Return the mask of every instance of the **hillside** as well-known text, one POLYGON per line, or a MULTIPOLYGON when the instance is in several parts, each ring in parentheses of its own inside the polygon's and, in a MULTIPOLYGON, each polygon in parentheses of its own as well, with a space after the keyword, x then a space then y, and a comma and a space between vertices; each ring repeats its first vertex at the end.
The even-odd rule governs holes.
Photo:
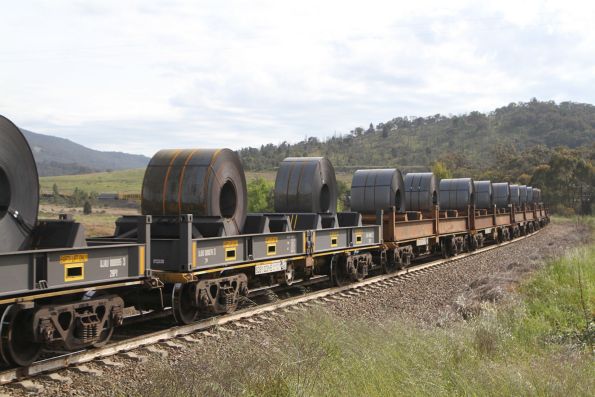
POLYGON ((512 103, 486 114, 478 112, 454 116, 435 115, 426 117, 398 117, 365 129, 358 127, 346 135, 332 137, 322 141, 313 137, 295 144, 264 145, 259 148, 247 148, 240 151, 244 166, 250 170, 273 169, 286 156, 320 155, 329 157, 337 169, 347 170, 362 167, 396 166, 405 170, 426 169, 435 161, 444 161, 454 168, 480 171, 489 169, 501 159, 502 155, 523 151, 541 144, 549 148, 560 146, 574 148, 592 145, 595 140, 595 105, 565 102, 559 104, 534 100, 527 103, 512 103))
POLYGON ((36 133, 21 129, 32 148, 40 176, 69 175, 103 171, 128 169, 145 167, 149 160, 146 156, 135 155, 119 152, 104 152, 91 149, 66 139, 36 133))

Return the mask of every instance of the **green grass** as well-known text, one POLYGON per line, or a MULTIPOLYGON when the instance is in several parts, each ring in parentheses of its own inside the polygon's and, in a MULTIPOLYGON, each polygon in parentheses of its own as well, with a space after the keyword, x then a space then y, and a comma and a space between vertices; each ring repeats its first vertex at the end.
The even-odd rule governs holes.
MULTIPOLYGON (((40 177, 41 192, 50 194, 53 190, 53 184, 57 185, 60 193, 68 195, 73 192, 75 188, 88 192, 105 193, 140 193, 142 188, 142 182, 145 169, 132 169, 127 170, 86 174, 44 177, 40 177)), ((259 177, 274 183, 276 174, 276 171, 264 171, 262 172, 246 172, 247 183, 259 177)), ((351 174, 347 173, 337 173, 337 179, 351 184, 351 174)))
POLYGON ((118 192, 127 193, 140 193, 142 186, 142 181, 144 173, 144 169, 133 169, 127 170, 87 174, 44 177, 40 177, 41 193, 52 193, 53 185, 57 185, 60 193, 69 195, 76 188, 87 192, 106 193, 114 193, 118 192))
POLYGON ((444 396, 458 395, 487 396, 542 396, 549 395, 572 396, 591 396, 595 390, 595 370, 593 350, 594 323, 595 245, 591 244, 568 253, 561 258, 550 262, 521 285, 516 296, 501 304, 485 306, 480 315, 468 321, 461 321, 444 328, 421 327, 403 320, 368 322, 356 319, 340 319, 322 310, 305 313, 275 337, 265 339, 261 345, 236 341, 238 347, 231 357, 215 358, 216 367, 209 367, 205 357, 195 360, 189 357, 170 368, 156 366, 150 367, 152 384, 148 391, 143 389, 142 395, 235 395, 258 396, 444 396))

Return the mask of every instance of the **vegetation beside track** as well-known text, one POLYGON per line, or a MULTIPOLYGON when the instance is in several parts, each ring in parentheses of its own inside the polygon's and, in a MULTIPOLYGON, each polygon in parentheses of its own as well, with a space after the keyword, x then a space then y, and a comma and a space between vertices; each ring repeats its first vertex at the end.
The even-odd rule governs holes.
POLYGON ((595 245, 591 243, 550 261, 521 284, 503 303, 485 305, 478 316, 443 327, 420 326, 401 319, 383 320, 372 323, 354 319, 345 321, 320 310, 306 312, 290 329, 279 331, 279 338, 264 340, 261 345, 242 346, 244 360, 229 362, 222 360, 219 368, 184 368, 184 361, 174 370, 154 367, 150 395, 250 395, 254 396, 349 395, 591 395, 595 387, 595 371, 593 350, 595 301, 595 245), (204 370, 210 374, 207 379, 200 373, 204 370))

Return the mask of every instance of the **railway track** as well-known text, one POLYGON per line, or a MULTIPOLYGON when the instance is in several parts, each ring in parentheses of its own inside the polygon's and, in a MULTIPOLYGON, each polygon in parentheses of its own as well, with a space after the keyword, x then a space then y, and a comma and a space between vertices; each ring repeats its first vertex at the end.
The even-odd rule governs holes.
POLYGON ((104 359, 117 354, 186 336, 195 333, 209 330, 222 325, 237 322, 305 303, 316 301, 324 302, 326 300, 351 298, 363 293, 389 287, 410 277, 435 270, 439 267, 451 264, 465 258, 515 243, 540 232, 539 231, 505 242, 488 246, 469 253, 464 253, 450 258, 437 260, 413 266, 391 274, 375 276, 341 287, 332 287, 302 295, 239 310, 230 314, 213 317, 190 324, 151 332, 110 343, 104 347, 78 351, 41 360, 36 362, 29 366, 4 370, 0 372, 0 386, 55 372, 68 367, 81 365, 95 360, 104 359))

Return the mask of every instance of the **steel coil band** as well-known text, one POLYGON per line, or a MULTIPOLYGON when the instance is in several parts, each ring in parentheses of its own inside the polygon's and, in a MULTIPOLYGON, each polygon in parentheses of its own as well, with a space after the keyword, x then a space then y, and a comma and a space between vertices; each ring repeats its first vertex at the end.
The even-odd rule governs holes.
POLYGON ((404 180, 405 188, 405 205, 406 211, 418 211, 431 210, 433 206, 437 204, 438 197, 436 187, 436 179, 433 173, 407 173, 404 180))
POLYGON ((519 201, 520 205, 526 204, 527 202, 527 186, 525 185, 519 185, 519 201))
MULTIPOLYGON (((499 208, 507 208, 511 202, 512 196, 512 185, 507 182, 503 182, 499 183, 492 183, 493 196, 494 204, 499 208)), ((518 189, 516 189, 517 198, 516 199, 518 202, 518 189)))
POLYGON ((353 174, 351 189, 351 210, 361 212, 373 212, 377 210, 387 210, 394 206, 398 212, 404 212, 404 183, 402 175, 400 171, 396 169, 371 169, 367 170, 358 170, 353 174))
POLYGON ((510 203, 516 206, 520 206, 520 186, 515 184, 511 184, 510 187, 510 203))
POLYGON ((287 158, 282 161, 277 172, 274 191, 274 203, 275 211, 281 213, 335 213, 337 208, 337 186, 334 168, 328 159, 321 157, 305 157, 301 158, 287 158))
POLYGON ((474 197, 475 193, 473 180, 470 178, 457 178, 455 179, 444 179, 440 181, 439 190, 439 205, 441 210, 466 210, 468 206, 474 203, 474 197))
POLYGON ((145 172, 142 191, 142 214, 147 215, 171 215, 192 214, 196 216, 219 216, 231 224, 227 230, 237 233, 241 232, 246 217, 247 203, 247 194, 245 174, 238 155, 229 149, 189 149, 173 150, 160 150, 151 160, 145 172))
POLYGON ((39 184, 37 170, 33 155, 28 143, 20 130, 9 120, 4 117, 0 116, 0 252, 8 252, 26 249, 32 229, 36 225, 39 201, 39 184))
POLYGON ((475 195, 475 204, 476 208, 481 209, 487 209, 492 207, 493 203, 493 189, 491 181, 474 181, 475 195))

